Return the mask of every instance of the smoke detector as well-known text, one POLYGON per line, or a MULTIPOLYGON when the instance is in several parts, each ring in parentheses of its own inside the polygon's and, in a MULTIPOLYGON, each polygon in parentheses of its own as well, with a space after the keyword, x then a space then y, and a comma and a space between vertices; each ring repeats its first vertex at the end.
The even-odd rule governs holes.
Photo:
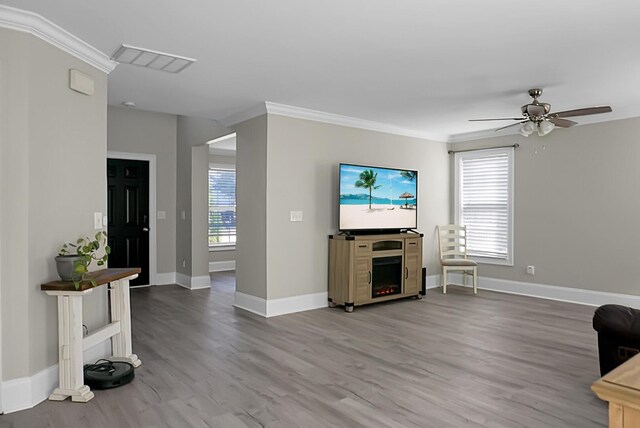
POLYGON ((129 64, 161 71, 173 73, 179 73, 198 60, 195 59, 176 55, 128 45, 122 44, 113 55, 111 59, 122 64, 129 64))

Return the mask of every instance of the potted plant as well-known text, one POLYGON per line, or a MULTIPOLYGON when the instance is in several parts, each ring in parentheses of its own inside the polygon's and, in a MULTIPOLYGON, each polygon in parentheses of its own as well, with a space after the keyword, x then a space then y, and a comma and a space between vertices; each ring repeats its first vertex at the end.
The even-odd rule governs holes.
POLYGON ((82 281, 89 281, 93 286, 97 285, 95 280, 87 275, 90 263, 95 260, 98 266, 104 266, 111 251, 107 243, 107 234, 103 230, 95 234, 94 240, 88 237, 80 238, 74 243, 67 243, 63 245, 55 259, 58 273, 60 277, 63 281, 72 281, 78 290, 82 281), (100 257, 98 253, 101 248, 104 248, 104 254, 100 257))

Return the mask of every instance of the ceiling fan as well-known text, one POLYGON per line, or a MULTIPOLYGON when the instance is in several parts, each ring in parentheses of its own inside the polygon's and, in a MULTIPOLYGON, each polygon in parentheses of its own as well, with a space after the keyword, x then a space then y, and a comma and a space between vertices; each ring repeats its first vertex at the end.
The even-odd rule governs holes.
POLYGON ((574 126, 578 123, 564 118, 579 116, 607 113, 612 111, 611 106, 604 106, 584 108, 569 110, 558 112, 550 112, 551 106, 547 103, 539 102, 538 99, 542 94, 542 89, 536 88, 528 90, 528 94, 533 98, 532 102, 521 107, 522 117, 486 119, 472 119, 469 121, 482 121, 515 120, 519 122, 495 129, 496 132, 515 126, 520 126, 519 134, 527 137, 535 131, 541 136, 546 135, 556 127, 567 128, 574 126))

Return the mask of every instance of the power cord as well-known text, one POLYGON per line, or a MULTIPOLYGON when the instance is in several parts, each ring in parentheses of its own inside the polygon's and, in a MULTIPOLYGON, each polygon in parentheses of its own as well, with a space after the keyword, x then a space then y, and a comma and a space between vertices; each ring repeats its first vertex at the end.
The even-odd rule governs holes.
POLYGON ((96 360, 96 363, 92 364, 85 365, 83 369, 94 372, 105 372, 111 375, 116 371, 116 369, 113 364, 113 361, 108 360, 104 359, 96 360))

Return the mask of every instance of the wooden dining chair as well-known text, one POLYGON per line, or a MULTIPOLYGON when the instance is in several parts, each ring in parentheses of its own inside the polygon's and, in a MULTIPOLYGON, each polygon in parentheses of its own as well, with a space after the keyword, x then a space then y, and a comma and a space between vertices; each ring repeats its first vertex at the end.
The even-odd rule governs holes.
POLYGON ((466 226, 450 225, 445 225, 441 226, 436 226, 440 256, 440 261, 442 269, 441 276, 441 281, 443 294, 446 294, 447 282, 447 274, 452 271, 462 271, 464 276, 464 285, 466 285, 466 277, 469 272, 473 275, 473 293, 477 295, 477 262, 467 259, 466 230, 466 226))

